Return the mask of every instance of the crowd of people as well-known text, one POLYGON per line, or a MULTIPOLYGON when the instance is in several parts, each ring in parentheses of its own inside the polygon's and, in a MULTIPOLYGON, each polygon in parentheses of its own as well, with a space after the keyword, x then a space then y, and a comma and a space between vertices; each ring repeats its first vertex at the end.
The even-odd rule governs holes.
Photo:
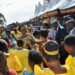
POLYGON ((75 75, 75 42, 75 19, 70 15, 63 16, 63 20, 60 16, 56 15, 58 16, 52 16, 50 20, 50 22, 49 23, 47 18, 43 19, 42 19, 38 22, 31 23, 23 25, 13 24, 13 26, 11 27, 3 28, 5 27, 0 27, 0 75, 75 75))

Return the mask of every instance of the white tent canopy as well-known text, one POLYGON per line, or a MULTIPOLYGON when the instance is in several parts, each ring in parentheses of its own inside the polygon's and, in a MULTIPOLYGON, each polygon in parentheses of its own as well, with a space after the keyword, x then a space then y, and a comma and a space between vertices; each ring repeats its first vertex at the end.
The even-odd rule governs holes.
MULTIPOLYGON (((40 15, 45 14, 43 13, 49 12, 55 10, 59 8, 61 10, 70 8, 74 6, 75 6, 75 0, 60 0, 57 2, 52 6, 47 8, 44 12, 39 12, 41 13, 37 14, 37 16, 40 15)), ((51 1, 52 1, 53 0, 51 0, 51 1)), ((53 1, 54 3, 54 0, 53 1)))
POLYGON ((75 0, 71 0, 71 2, 69 2, 69 3, 65 8, 65 9, 75 6, 75 0))

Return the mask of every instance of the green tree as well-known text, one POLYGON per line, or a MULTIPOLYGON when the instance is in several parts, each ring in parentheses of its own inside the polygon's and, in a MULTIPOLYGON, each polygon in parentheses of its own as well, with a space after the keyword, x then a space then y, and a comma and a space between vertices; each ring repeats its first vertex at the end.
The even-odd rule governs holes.
POLYGON ((6 20, 3 14, 1 12, 0 14, 0 25, 5 26, 6 20))

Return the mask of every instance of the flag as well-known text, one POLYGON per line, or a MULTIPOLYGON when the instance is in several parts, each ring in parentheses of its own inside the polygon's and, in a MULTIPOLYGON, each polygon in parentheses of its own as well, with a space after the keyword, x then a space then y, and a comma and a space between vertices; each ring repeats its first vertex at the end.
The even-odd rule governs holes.
POLYGON ((45 11, 46 10, 48 5, 48 1, 47 0, 43 0, 43 10, 41 11, 45 11))
POLYGON ((42 5, 39 1, 38 6, 38 8, 39 14, 42 10, 42 5))
POLYGON ((36 4, 35 9, 34 15, 38 14, 37 13, 38 6, 36 4))
POLYGON ((39 1, 38 3, 39 4, 35 6, 35 13, 34 13, 36 17, 39 13, 43 12, 42 11, 42 5, 39 1))

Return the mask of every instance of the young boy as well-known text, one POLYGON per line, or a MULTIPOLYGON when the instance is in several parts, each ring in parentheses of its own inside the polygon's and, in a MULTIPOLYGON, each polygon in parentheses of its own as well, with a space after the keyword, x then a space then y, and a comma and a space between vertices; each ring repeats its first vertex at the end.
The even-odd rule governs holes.
POLYGON ((37 64, 40 68, 41 66, 41 64, 43 60, 41 54, 38 52, 34 50, 32 50, 30 51, 29 52, 28 58, 29 64, 33 72, 32 73, 28 73, 27 70, 24 70, 24 75, 39 75, 37 64), (35 71, 37 71, 37 74, 35 74, 35 71))
POLYGON ((64 46, 66 51, 70 54, 66 60, 66 66, 67 64, 70 68, 71 74, 74 75, 75 75, 75 35, 69 35, 65 37, 64 42, 64 46))
POLYGON ((70 70, 66 69, 66 67, 60 64, 59 59, 60 55, 59 57, 59 46, 57 42, 55 41, 49 41, 47 42, 46 42, 44 46, 44 50, 43 54, 44 60, 47 66, 48 66, 48 70, 46 70, 44 71, 44 75, 68 75, 68 71, 70 70))
POLYGON ((31 72, 31 69, 28 63, 28 54, 29 50, 24 48, 24 41, 20 39, 18 40, 17 41, 17 46, 18 46, 16 50, 15 51, 16 54, 22 66, 22 71, 20 75, 23 75, 23 71, 25 67, 26 67, 29 72, 31 72))
POLYGON ((23 50, 24 48, 24 41, 20 39, 18 40, 17 41, 17 47, 18 45, 17 50, 23 50))

